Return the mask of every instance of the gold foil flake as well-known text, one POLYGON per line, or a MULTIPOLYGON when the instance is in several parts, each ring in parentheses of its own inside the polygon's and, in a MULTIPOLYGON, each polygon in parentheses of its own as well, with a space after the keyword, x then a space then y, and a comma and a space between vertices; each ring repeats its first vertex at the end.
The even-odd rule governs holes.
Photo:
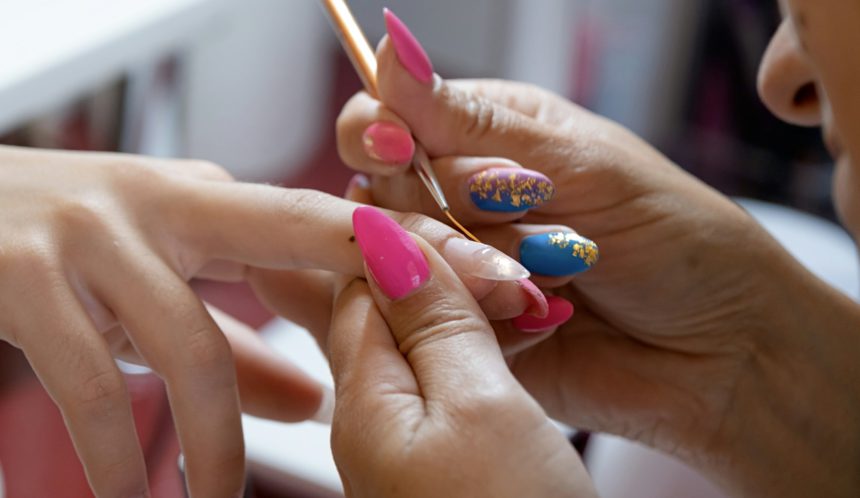
POLYGON ((560 232, 547 235, 549 242, 552 246, 563 250, 570 249, 573 256, 584 261, 589 267, 596 263, 599 257, 599 251, 597 246, 594 242, 573 233, 563 233, 560 232))
POLYGON ((470 185, 470 193, 483 200, 490 199, 498 203, 507 203, 514 207, 530 207, 542 204, 550 200, 554 193, 554 186, 550 181, 527 174, 502 172, 491 170, 487 170, 474 176, 470 185))

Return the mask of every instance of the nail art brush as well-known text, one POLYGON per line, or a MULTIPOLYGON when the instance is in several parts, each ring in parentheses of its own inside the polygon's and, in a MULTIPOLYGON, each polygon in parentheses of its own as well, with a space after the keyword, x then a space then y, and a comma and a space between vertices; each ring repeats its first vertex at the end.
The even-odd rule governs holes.
MULTIPOLYGON (((378 98, 377 76, 377 61, 374 52, 348 6, 344 0, 321 0, 323 6, 340 41, 352 64, 359 76, 367 92, 374 98, 378 98)), ((465 235, 476 242, 481 242, 455 218, 451 212, 450 207, 433 169, 429 158, 423 146, 416 141, 415 153, 412 160, 412 166, 446 217, 465 235)))

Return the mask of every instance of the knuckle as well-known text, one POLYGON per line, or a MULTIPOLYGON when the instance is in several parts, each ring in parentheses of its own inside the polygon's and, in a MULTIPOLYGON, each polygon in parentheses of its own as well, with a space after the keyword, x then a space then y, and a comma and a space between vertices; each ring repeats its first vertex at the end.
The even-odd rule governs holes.
POLYGON ((408 231, 420 235, 428 241, 434 239, 434 236, 446 236, 455 231, 443 223, 428 216, 423 214, 412 212, 401 214, 398 219, 401 226, 408 231))
POLYGON ((456 124, 453 128, 461 133, 464 139, 471 140, 479 140, 485 137, 493 130, 503 127, 504 123, 504 115, 495 103, 481 96, 458 89, 448 87, 443 94, 448 101, 448 105, 457 111, 455 115, 456 124))
POLYGON ((168 179, 168 173, 160 168, 153 166, 143 158, 123 158, 125 159, 107 165, 107 169, 109 173, 108 177, 113 186, 122 192, 147 191, 146 188, 159 187, 168 179))
POLYGON ((462 119, 464 120, 464 128, 466 136, 475 139, 479 139, 487 135, 489 131, 494 128, 498 114, 494 105, 483 98, 477 97, 472 97, 467 100, 462 119))
POLYGON ((408 355, 420 349, 445 340, 455 346, 460 339, 469 334, 482 333, 487 326, 485 322, 468 309, 464 309, 461 304, 453 303, 445 294, 443 290, 431 287, 420 296, 421 301, 415 306, 409 306, 408 298, 404 303, 411 308, 408 313, 399 313, 396 317, 392 317, 392 330, 398 340, 402 354, 408 355))
POLYGON ((37 240, 30 240, 15 247, 4 250, 0 256, 0 270, 7 269, 21 275, 27 275, 28 279, 23 281, 40 282, 45 278, 51 276, 56 270, 56 264, 55 259, 47 243, 37 240))
POLYGON ((32 318, 28 313, 33 305, 19 306, 23 302, 35 302, 54 292, 66 284, 65 276, 62 271, 58 257, 49 240, 38 237, 25 237, 24 240, 13 245, 0 249, 0 280, 17 283, 15 285, 0 286, 0 314, 4 317, 5 327, 0 333, 0 337, 18 347, 23 347, 28 337, 27 331, 32 323, 32 318))
POLYGON ((89 417, 105 416, 113 411, 116 405, 124 401, 125 397, 125 384, 121 374, 117 371, 112 369, 99 369, 83 380, 75 393, 75 403, 77 410, 84 413, 89 417))
POLYGON ((110 231, 106 212, 110 212, 100 200, 93 198, 82 199, 77 198, 67 200, 60 205, 54 213, 54 220, 61 232, 70 236, 91 238, 96 234, 110 231))
POLYGON ((234 177, 223 167, 211 161, 194 159, 192 160, 185 160, 181 163, 201 178, 209 180, 222 181, 233 181, 234 177))
POLYGON ((274 189, 270 191, 270 195, 274 196, 276 202, 272 205, 282 206, 283 212, 282 211, 283 218, 291 223, 306 226, 312 226, 319 212, 323 212, 331 207, 331 202, 340 200, 328 194, 314 190, 306 189, 274 189))
POLYGON ((215 329, 214 325, 204 324, 194 328, 184 339, 181 346, 185 357, 184 367, 194 370, 209 371, 222 368, 226 364, 232 364, 232 352, 225 337, 215 329))

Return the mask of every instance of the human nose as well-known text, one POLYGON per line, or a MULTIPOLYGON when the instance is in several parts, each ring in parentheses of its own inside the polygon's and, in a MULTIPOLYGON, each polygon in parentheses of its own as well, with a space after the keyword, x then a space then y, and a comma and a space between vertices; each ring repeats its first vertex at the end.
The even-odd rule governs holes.
POLYGON ((789 123, 801 126, 819 126, 821 122, 821 101, 814 71, 806 55, 802 50, 794 33, 794 28, 791 20, 786 18, 772 38, 761 63, 758 76, 758 92, 765 105, 779 118, 789 123))

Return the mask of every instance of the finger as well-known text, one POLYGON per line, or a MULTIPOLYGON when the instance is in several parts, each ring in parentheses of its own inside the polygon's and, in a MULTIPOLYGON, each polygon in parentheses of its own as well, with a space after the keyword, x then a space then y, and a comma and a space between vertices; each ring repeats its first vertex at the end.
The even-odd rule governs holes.
POLYGON ((341 159, 349 166, 357 171, 369 174, 388 176, 398 174, 408 169, 415 151, 415 145, 410 129, 402 119, 364 92, 360 92, 349 100, 338 118, 336 127, 338 148, 341 159))
POLYGON ((158 260, 146 255, 124 255, 107 261, 123 279, 106 277, 105 272, 88 269, 99 297, 107 303, 127 331, 135 348, 150 367, 164 379, 180 442, 185 457, 188 486, 192 496, 237 496, 244 486, 244 448, 235 368, 229 344, 203 305, 185 282, 158 260), (128 280, 136 283, 132 288, 124 284, 128 280))
MULTIPOLYGON (((461 277, 479 301, 485 313, 497 320, 501 320, 518 316, 530 309, 542 308, 544 303, 543 295, 525 292, 527 297, 526 302, 521 298, 523 294, 515 292, 515 282, 503 281, 497 284, 492 279, 500 276, 485 275, 492 280, 483 280, 466 275, 461 277)), ((351 179, 345 195, 346 199, 370 205, 375 205, 375 200, 370 190, 370 180, 362 174, 357 174, 351 179)), ((449 239, 443 249, 450 262, 463 273, 474 273, 467 270, 470 264, 462 253, 465 244, 459 239, 449 239), (451 244, 457 244, 461 251, 456 251, 450 248, 451 244)), ((422 185, 419 195, 426 197, 426 202, 433 202, 432 211, 437 212, 435 202, 429 196, 422 185)), ((414 211, 419 209, 407 208, 402 211, 414 211)), ((522 286, 522 281, 517 281, 516 285, 522 286)), ((498 261, 488 261, 488 263, 498 263, 498 261)), ((412 177, 413 182, 418 180, 412 177)))
POLYGON ((366 204, 371 205, 375 204, 370 187, 370 179, 366 176, 360 173, 354 175, 351 179, 344 194, 344 198, 347 200, 362 204, 366 204))
MULTIPOLYGON (((206 305, 209 312, 230 343, 234 358, 243 412, 259 417, 286 422, 295 422, 311 419, 324 423, 330 423, 333 395, 328 388, 299 369, 288 360, 274 353, 252 328, 210 305, 206 305)), ((110 345, 113 356, 129 363, 144 366, 148 366, 127 338, 124 328, 117 326, 102 334, 110 345)), ((325 298, 331 300, 330 292, 325 298)))
MULTIPOLYGON (((53 291, 29 295, 29 289, 37 289, 36 285, 19 286, 25 303, 42 303, 43 313, 23 312, 32 309, 31 305, 22 308, 21 316, 7 316, 11 323, 19 323, 28 333, 19 335, 19 343, 35 372, 61 411, 92 489, 97 496, 148 496, 147 474, 142 452, 138 440, 125 382, 112 357, 106 343, 96 331, 79 302, 63 285, 52 285, 53 291)), ((32 274, 25 279, 31 284, 40 277, 32 274)))
POLYGON ((544 331, 526 334, 522 331, 513 326, 512 321, 503 321, 501 322, 492 322, 497 340, 504 356, 510 358, 537 345, 553 336, 558 331, 558 326, 552 328, 544 331))
POLYGON ((235 361, 240 396, 243 412, 259 417, 286 422, 296 422, 311 419, 326 423, 330 422, 333 396, 329 389, 294 365, 288 360, 274 353, 270 347, 260 338, 256 331, 216 308, 209 306, 208 310, 229 341, 235 361))
POLYGON ((549 150, 547 146, 553 139, 553 129, 521 113, 435 77, 428 81, 420 81, 399 61, 391 37, 385 37, 377 50, 379 95, 386 108, 402 118, 409 126, 418 141, 424 145, 431 157, 463 155, 470 156, 506 157, 530 169, 537 169, 552 178, 558 171, 549 164, 543 164, 546 157, 542 152, 549 150))
MULTIPOLYGON (((208 261, 219 260, 236 261, 253 267, 269 269, 319 269, 349 275, 362 275, 363 264, 355 243, 350 221, 353 211, 359 204, 315 191, 284 189, 262 185, 206 183, 196 182, 174 192, 178 199, 172 204, 170 233, 180 234, 181 247, 191 248, 194 252, 183 260, 208 261), (199 223, 199 221, 216 219, 218 223, 199 223)), ((477 299, 482 299, 492 290, 499 287, 521 301, 523 308, 531 304, 517 285, 503 285, 505 280, 519 280, 519 274, 487 275, 485 266, 458 265, 447 243, 453 239, 463 240, 462 235, 442 223, 416 214, 390 213, 410 231, 419 234, 450 258, 477 299)), ((193 275, 197 268, 189 268, 184 271, 193 275)), ((171 254, 163 254, 164 259, 172 258, 171 254)))
POLYGON ((541 288, 554 288, 567 284, 576 276, 591 269, 599 258, 599 247, 592 241, 579 235, 571 228, 558 225, 533 225, 521 223, 475 229, 475 235, 516 259, 532 273, 532 278, 541 288))
MULTIPOLYGON (((470 226, 507 223, 520 219, 530 210, 541 206, 552 199, 555 190, 552 182, 546 176, 534 171, 527 170, 508 159, 476 157, 446 157, 433 160, 434 169, 452 210, 460 222, 470 226)), ((373 197, 379 204, 396 211, 429 213, 439 220, 446 220, 432 196, 413 170, 400 175, 375 178, 373 182, 373 197)))
POLYGON ((450 399, 455 396, 492 392, 510 382, 510 376, 490 325, 477 303, 454 272, 438 253, 422 240, 412 238, 395 223, 375 208, 366 207, 356 210, 353 218, 357 237, 366 263, 369 283, 375 301, 401 352, 407 359, 426 401, 450 399))
POLYGON ((118 153, 81 153, 85 154, 92 154, 95 161, 102 161, 112 158, 125 168, 135 168, 150 169, 167 175, 171 177, 220 182, 231 182, 235 181, 234 177, 224 168, 217 164, 206 160, 190 159, 179 159, 152 157, 118 153))
POLYGON ((463 92, 473 94, 541 122, 557 126, 569 126, 572 120, 594 116, 589 111, 573 103, 565 97, 556 94, 534 84, 506 80, 490 79, 459 79, 445 81, 452 86, 463 92))
POLYGON ((356 278, 344 279, 342 287, 336 294, 333 306, 332 325, 327 348, 336 388, 337 400, 335 414, 336 426, 340 413, 348 413, 351 420, 363 420, 362 413, 373 414, 385 406, 384 400, 386 396, 405 395, 403 403, 420 402, 420 391, 408 363, 397 349, 397 345, 375 304, 366 280, 356 278))
POLYGON ((286 318, 309 331, 317 340, 319 344, 323 344, 330 326, 332 298, 333 294, 333 273, 315 270, 287 271, 263 270, 250 267, 247 277, 248 282, 264 306, 276 315, 286 318))
POLYGON ((180 160, 172 159, 146 158, 146 162, 170 174, 196 179, 214 181, 227 182, 231 182, 235 180, 231 174, 224 168, 216 164, 209 161, 189 159, 180 160))
POLYGON ((362 278, 343 278, 335 297, 331 330, 327 349, 336 391, 336 399, 331 438, 332 451, 341 474, 354 474, 358 469, 351 468, 360 460, 354 456, 366 454, 368 447, 397 434, 403 427, 407 430, 424 417, 424 400, 409 364, 400 352, 384 320, 376 307, 367 284, 362 278))

